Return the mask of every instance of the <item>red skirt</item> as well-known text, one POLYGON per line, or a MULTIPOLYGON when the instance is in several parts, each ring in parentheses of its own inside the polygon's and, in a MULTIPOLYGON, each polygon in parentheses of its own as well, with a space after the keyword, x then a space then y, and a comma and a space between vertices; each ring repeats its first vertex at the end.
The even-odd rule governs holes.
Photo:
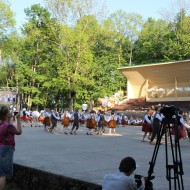
POLYGON ((44 124, 48 126, 50 126, 51 122, 50 118, 49 117, 45 117, 43 123, 44 124))
POLYGON ((70 121, 69 117, 64 117, 63 122, 62 120, 62 124, 64 127, 68 127, 70 123, 70 121))
POLYGON ((85 120, 83 119, 79 119, 79 122, 82 126, 85 122, 85 120))
MULTIPOLYGON (((178 135, 179 139, 184 138, 187 136, 186 133, 186 132, 183 128, 183 126, 178 126, 178 135)), ((173 125, 172 130, 172 135, 175 135, 175 128, 173 125)))
POLYGON ((86 127, 90 129, 95 129, 96 127, 96 123, 94 119, 87 119, 87 122, 86 127))
POLYGON ((24 116, 22 116, 21 119, 25 121, 27 121, 31 118, 24 116))
POLYGON ((110 120, 108 124, 108 127, 111 128, 116 128, 116 121, 114 120, 110 120))
POLYGON ((145 132, 152 132, 152 126, 144 123, 142 125, 142 131, 145 132))
POLYGON ((108 122, 104 120, 104 126, 108 126, 108 122))
POLYGON ((127 125, 127 121, 124 119, 121 120, 121 125, 127 125))
POLYGON ((44 119, 44 117, 39 117, 38 120, 39 121, 43 123, 44 119))

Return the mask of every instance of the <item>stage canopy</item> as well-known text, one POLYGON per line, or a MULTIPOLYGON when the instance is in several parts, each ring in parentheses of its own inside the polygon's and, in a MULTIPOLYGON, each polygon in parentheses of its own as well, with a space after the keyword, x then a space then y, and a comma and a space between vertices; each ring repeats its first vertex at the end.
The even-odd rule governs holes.
POLYGON ((181 61, 162 63, 152 64, 146 65, 142 65, 126 67, 118 68, 121 73, 127 78, 127 89, 128 99, 141 98, 146 98, 147 101, 190 101, 190 60, 181 61))

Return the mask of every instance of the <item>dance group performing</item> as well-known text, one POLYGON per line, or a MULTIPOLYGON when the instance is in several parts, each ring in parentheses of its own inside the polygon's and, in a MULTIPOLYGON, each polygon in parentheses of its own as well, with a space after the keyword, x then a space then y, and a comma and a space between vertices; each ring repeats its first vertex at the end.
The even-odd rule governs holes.
MULTIPOLYGON (((144 120, 142 124, 142 130, 144 133, 142 141, 145 142, 145 139, 148 134, 148 139, 150 144, 154 144, 153 142, 156 136, 158 138, 160 134, 160 129, 163 125, 162 124, 163 119, 164 121, 165 116, 160 112, 161 108, 162 107, 158 106, 156 107, 148 108, 144 117, 144 120)), ((178 129, 178 133, 179 139, 182 139, 189 138, 189 142, 190 140, 190 125, 188 124, 190 120, 190 117, 181 110, 179 110, 178 113, 176 120, 178 129)), ((174 135, 175 131, 175 127, 173 124, 171 127, 170 125, 171 134, 174 135)))
MULTIPOLYGON (((127 115, 123 113, 116 113, 112 110, 109 112, 105 112, 100 109, 97 113, 93 110, 89 111, 83 110, 79 113, 78 109, 71 113, 67 109, 61 114, 56 111, 56 109, 52 110, 47 108, 43 111, 40 112, 36 111, 28 111, 24 108, 21 112, 21 118, 23 121, 23 126, 30 122, 31 127, 39 125, 44 127, 44 131, 48 132, 53 133, 54 128, 56 128, 59 121, 63 127, 62 130, 64 134, 77 134, 77 130, 79 129, 79 126, 86 126, 87 130, 86 134, 89 135, 97 134, 98 135, 102 135, 105 131, 105 127, 108 127, 109 131, 109 134, 116 134, 116 129, 118 126, 133 125, 138 126, 142 126, 142 131, 144 132, 142 140, 144 142, 146 137, 148 136, 149 143, 153 144, 154 139, 159 135, 159 130, 161 126, 161 123, 164 118, 164 115, 160 113, 160 106, 155 106, 157 107, 152 107, 148 108, 144 116, 144 120, 137 117, 135 120, 132 116, 128 119, 127 115), (70 130, 69 126, 72 126, 70 130)), ((190 140, 190 127, 188 123, 189 116, 184 114, 181 109, 178 113, 177 123, 179 128, 179 137, 184 138, 188 137, 190 140)))
MULTIPOLYGON (((35 126, 42 126, 44 127, 44 131, 53 133, 52 132, 57 125, 59 121, 63 127, 64 134, 76 134, 76 132, 79 128, 79 126, 85 126, 88 130, 86 134, 89 135, 95 134, 102 135, 105 131, 105 127, 108 127, 109 131, 109 134, 116 134, 116 130, 117 126, 122 125, 122 126, 129 125, 141 125, 143 120, 139 118, 134 119, 132 116, 128 119, 126 115, 122 113, 118 113, 116 114, 113 110, 109 112, 105 112, 101 110, 97 111, 97 114, 94 110, 88 111, 84 110, 79 113, 78 109, 75 109, 75 111, 71 113, 67 110, 66 110, 61 114, 56 111, 56 109, 52 110, 51 110, 47 108, 43 111, 37 112, 39 111, 28 111, 24 108, 21 112, 21 117, 24 128, 26 125, 35 126), (70 131, 69 126, 73 126, 72 127, 70 131)), ((11 111, 14 112, 15 110, 11 111)))

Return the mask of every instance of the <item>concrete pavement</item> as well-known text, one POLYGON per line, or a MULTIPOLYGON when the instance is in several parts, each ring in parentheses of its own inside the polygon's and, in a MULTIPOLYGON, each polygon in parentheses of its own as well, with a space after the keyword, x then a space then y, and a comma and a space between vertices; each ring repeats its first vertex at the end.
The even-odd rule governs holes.
MULTIPOLYGON (((151 160, 154 148, 154 145, 150 145, 148 142, 143 142, 141 141, 143 133, 142 134, 140 126, 127 126, 117 128, 118 135, 106 135, 101 136, 93 135, 86 135, 87 129, 84 127, 80 127, 77 135, 70 135, 60 134, 60 128, 55 130, 53 134, 44 132, 42 127, 29 127, 23 128, 23 134, 16 137, 16 149, 14 157, 14 162, 18 164, 24 165, 66 176, 86 181, 92 182, 101 185, 103 176, 107 173, 118 171, 118 167, 121 159, 127 156, 132 156, 137 161, 137 168, 135 173, 147 176, 147 172, 149 168, 149 161, 151 160)), ((166 179, 165 160, 165 146, 161 144, 158 154, 154 171, 155 178, 153 181, 154 189, 159 190, 163 190, 168 189, 168 183, 166 179)), ((190 157, 189 152, 190 142, 186 139, 180 141, 184 172, 185 173, 183 177, 185 189, 189 190, 190 168, 190 157)), ((171 161, 171 154, 169 158, 171 161)))

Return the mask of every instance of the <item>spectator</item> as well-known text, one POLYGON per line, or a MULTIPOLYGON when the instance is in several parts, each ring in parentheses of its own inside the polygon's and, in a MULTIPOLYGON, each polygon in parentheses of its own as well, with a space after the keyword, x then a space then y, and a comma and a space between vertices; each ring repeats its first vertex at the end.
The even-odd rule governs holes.
POLYGON ((122 160, 121 161, 119 168, 119 171, 121 171, 117 173, 113 173, 105 175, 103 181, 102 190, 144 190, 144 185, 142 185, 139 187, 137 187, 137 182, 136 184, 135 179, 130 177, 133 172, 136 168, 136 163, 134 159, 130 157, 127 157, 122 160))
POLYGON ((6 106, 2 106, 0 110, 0 190, 3 190, 5 186, 6 182, 6 177, 8 176, 12 176, 13 174, 13 156, 15 148, 15 144, 14 135, 21 135, 22 131, 20 118, 20 114, 18 112, 16 116, 17 127, 16 127, 10 123, 11 116, 10 113, 9 108, 6 106))

